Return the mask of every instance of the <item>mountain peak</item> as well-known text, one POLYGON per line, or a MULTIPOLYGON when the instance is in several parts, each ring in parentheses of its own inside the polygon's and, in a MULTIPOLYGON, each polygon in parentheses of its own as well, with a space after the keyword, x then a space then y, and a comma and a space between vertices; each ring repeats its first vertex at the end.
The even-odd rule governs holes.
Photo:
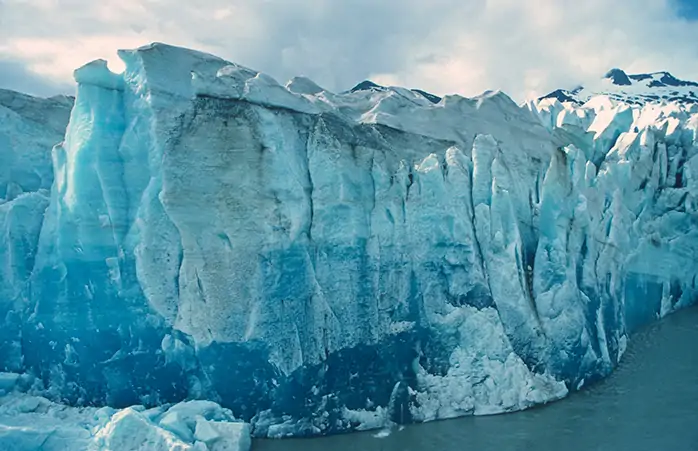
MULTIPOLYGON (((379 85, 369 80, 364 80, 348 91, 352 93, 363 91, 385 92, 391 89, 384 86, 379 85)), ((420 89, 411 89, 409 90, 417 94, 418 94, 434 104, 437 104, 443 99, 440 97, 420 89)))
POLYGON ((613 68, 607 72, 604 76, 605 79, 610 79, 615 85, 624 86, 628 86, 633 84, 627 74, 621 69, 613 68))
POLYGON ((349 92, 366 91, 385 91, 386 88, 375 83, 369 80, 364 80, 352 88, 349 92))

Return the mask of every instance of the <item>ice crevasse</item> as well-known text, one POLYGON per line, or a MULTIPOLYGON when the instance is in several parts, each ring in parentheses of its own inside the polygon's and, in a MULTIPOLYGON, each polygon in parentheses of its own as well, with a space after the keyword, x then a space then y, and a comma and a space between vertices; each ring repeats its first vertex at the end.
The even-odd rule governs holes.
MULTIPOLYGON (((499 91, 472 98, 449 96, 439 100, 403 88, 367 89, 336 95, 301 77, 282 86, 268 76, 207 54, 159 44, 120 53, 126 72, 113 75, 100 60, 76 70, 78 90, 64 141, 52 151, 53 184, 19 194, 0 203, 0 370, 32 375, 51 399, 75 406, 154 407, 186 400, 211 400, 248 423, 254 436, 315 435, 401 423, 517 410, 556 399, 609 373, 618 362, 632 330, 698 299, 698 107, 673 102, 632 107, 600 96, 579 107, 549 99, 520 106, 499 91)), ((20 185, 25 175, 0 173, 2 183, 20 185)))

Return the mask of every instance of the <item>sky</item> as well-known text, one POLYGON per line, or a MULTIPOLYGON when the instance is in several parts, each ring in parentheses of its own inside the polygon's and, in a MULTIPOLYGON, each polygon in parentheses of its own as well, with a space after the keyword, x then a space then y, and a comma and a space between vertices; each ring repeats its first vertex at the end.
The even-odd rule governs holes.
POLYGON ((476 95, 488 89, 500 89, 520 102, 559 88, 571 88, 602 76, 609 68, 620 67, 630 73, 666 70, 683 79, 698 80, 698 0, 235 0, 4 0, 0 0, 0 87, 44 96, 74 92, 73 70, 95 58, 107 59, 112 70, 124 69, 115 53, 118 48, 133 48, 156 41, 202 50, 266 73, 283 82, 296 75, 305 75, 331 91, 344 91, 366 78, 382 84, 419 88, 438 94, 476 95))

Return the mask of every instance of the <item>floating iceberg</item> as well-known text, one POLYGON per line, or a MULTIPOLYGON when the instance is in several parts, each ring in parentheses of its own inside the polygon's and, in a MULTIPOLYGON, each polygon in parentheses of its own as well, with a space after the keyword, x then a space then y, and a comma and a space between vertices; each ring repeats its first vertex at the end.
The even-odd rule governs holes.
MULTIPOLYGON (((599 96, 580 106, 548 99, 519 106, 499 91, 470 99, 454 96, 438 98, 402 88, 358 89, 337 95, 299 77, 284 86, 265 75, 207 54, 159 44, 120 53, 126 72, 113 75, 100 60, 75 71, 78 90, 64 142, 52 149, 54 183, 49 198, 30 193, 0 206, 0 307, 6 316, 0 343, 1 369, 34 375, 52 398, 74 406, 151 407, 193 399, 215 401, 249 424, 254 436, 313 435, 466 415, 514 411, 553 400, 609 373, 619 361, 633 328, 694 302, 698 295, 698 107, 673 102, 633 107, 599 96)), ((110 423, 146 424, 152 440, 170 440, 166 427, 131 409, 111 416, 110 423)))

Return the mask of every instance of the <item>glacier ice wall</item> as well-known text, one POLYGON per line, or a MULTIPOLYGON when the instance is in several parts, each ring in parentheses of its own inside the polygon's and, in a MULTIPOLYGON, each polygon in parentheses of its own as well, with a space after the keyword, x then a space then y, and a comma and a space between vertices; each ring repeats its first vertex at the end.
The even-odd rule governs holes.
POLYGON ((26 286, 34 266, 38 240, 44 218, 44 213, 49 203, 49 191, 53 182, 53 170, 51 158, 51 148, 63 139, 73 99, 61 96, 48 99, 37 99, 18 93, 0 89, 0 370, 18 370, 22 367, 21 338, 23 299, 26 286))
MULTIPOLYGON (((434 104, 417 92, 396 88, 333 94, 301 77, 281 86, 268 76, 203 53, 158 44, 120 53, 126 72, 113 75, 100 60, 75 71, 78 91, 64 142, 53 150, 54 181, 49 201, 27 198, 6 215, 33 214, 31 221, 4 219, 5 224, 23 224, 22 232, 37 251, 3 253, 2 282, 13 291, 1 299, 17 327, 0 345, 15 351, 3 364, 39 376, 54 396, 74 405, 153 405, 193 398, 214 400, 249 422, 258 436, 309 435, 380 426, 387 421, 405 422, 509 411, 556 399, 610 372, 622 355, 629 332, 644 323, 695 301, 698 269, 698 108, 677 104, 649 105, 639 110, 599 97, 578 108, 548 100, 519 107, 502 93, 488 92, 473 100, 451 95, 434 104)), ((15 235, 5 233, 5 243, 17 247, 15 235)))

